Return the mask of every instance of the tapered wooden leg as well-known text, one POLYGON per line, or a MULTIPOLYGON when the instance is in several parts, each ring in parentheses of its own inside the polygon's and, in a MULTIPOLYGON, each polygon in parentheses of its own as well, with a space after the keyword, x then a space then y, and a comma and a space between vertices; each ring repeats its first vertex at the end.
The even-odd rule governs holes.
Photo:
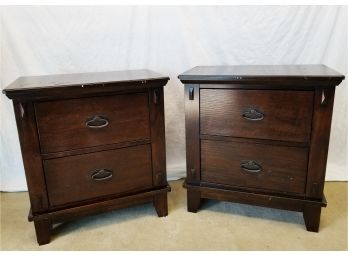
POLYGON ((50 236, 52 228, 52 224, 50 219, 48 218, 46 219, 38 220, 34 220, 34 223, 36 234, 38 244, 41 245, 48 244, 50 241, 50 236))
POLYGON ((159 217, 163 217, 168 215, 168 209, 167 196, 167 192, 159 194, 158 194, 154 196, 153 203, 156 210, 157 214, 159 217))
POLYGON ((321 207, 319 206, 312 206, 308 205, 304 207, 303 215, 306 227, 307 230, 313 232, 318 232, 319 230, 320 219, 321 211, 321 207))
POLYGON ((201 202, 201 195, 199 190, 195 189, 187 189, 187 210, 190 212, 196 213, 198 210, 200 206, 201 202))

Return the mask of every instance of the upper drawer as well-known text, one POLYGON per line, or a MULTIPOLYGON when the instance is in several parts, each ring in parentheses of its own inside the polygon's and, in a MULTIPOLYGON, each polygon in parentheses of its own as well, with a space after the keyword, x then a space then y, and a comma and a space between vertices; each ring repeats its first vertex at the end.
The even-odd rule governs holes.
POLYGON ((227 136, 266 139, 287 141, 304 142, 309 141, 310 136, 313 100, 313 92, 309 91, 288 91, 266 90, 236 90, 214 89, 201 89, 200 94, 200 119, 201 133, 205 134, 227 136))
POLYGON ((138 93, 136 94, 128 94, 98 97, 55 101, 36 103, 35 106, 36 115, 42 153, 55 152, 94 146, 149 138, 149 114, 147 93, 138 93))

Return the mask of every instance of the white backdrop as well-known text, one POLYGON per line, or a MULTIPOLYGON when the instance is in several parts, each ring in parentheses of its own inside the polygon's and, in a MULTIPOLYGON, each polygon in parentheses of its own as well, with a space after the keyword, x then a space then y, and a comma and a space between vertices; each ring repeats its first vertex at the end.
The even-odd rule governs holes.
MULTIPOLYGON (((0 68, 1 89, 19 76, 148 68, 169 76, 171 79, 165 89, 166 138, 168 178, 173 179, 185 176, 184 110, 183 87, 177 78, 178 74, 196 65, 281 64, 310 64, 323 63, 348 76, 348 7, 265 6, 175 7, 136 6, 130 7, 107 6, 103 7, 52 7, 28 6, 18 7, 2 6, 0 10, 0 47, 1 51, 0 68)), ((0 123, 1 141, 0 149, 1 163, 1 190, 13 191, 26 189, 24 173, 11 100, 1 95, 0 109, 1 113, 0 123)), ((345 82, 337 88, 334 111, 327 172, 327 180, 348 180, 347 151, 348 110, 347 106, 348 88, 345 82)))

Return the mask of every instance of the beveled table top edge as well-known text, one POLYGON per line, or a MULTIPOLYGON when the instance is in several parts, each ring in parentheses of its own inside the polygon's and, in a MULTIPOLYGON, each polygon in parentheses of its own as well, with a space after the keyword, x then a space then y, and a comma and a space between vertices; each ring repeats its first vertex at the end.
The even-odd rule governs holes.
POLYGON ((19 77, 8 86, 1 91, 5 94, 11 93, 43 89, 41 90, 63 87, 77 87, 93 85, 104 85, 122 83, 122 84, 129 83, 139 82, 144 84, 148 81, 163 81, 167 82, 170 78, 153 71, 145 69, 140 70, 109 71, 101 72, 75 73, 31 76, 23 76, 19 77))
POLYGON ((302 80, 304 81, 329 80, 333 79, 338 80, 344 80, 345 76, 326 66, 326 65, 319 64, 317 65, 237 65, 205 66, 197 66, 179 75, 178 77, 182 82, 199 81, 210 81, 239 82, 245 80, 250 80, 248 81, 256 80, 281 79, 302 80))

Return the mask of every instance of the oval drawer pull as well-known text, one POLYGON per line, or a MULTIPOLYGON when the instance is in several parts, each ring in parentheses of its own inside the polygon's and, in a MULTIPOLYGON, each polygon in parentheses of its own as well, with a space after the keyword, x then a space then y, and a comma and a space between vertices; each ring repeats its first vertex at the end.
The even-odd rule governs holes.
POLYGON ((109 125, 109 122, 107 118, 102 116, 97 115, 92 117, 91 117, 86 120, 86 126, 90 128, 101 128, 105 127, 109 125))
POLYGON ((263 120, 264 118, 264 114, 256 109, 254 108, 248 108, 243 111, 242 116, 245 119, 255 121, 263 120))
POLYGON ((99 169, 101 170, 96 170, 92 173, 91 178, 96 181, 100 181, 104 180, 111 179, 113 175, 113 171, 112 170, 104 169, 99 169))
POLYGON ((243 170, 249 172, 253 173, 257 173, 262 171, 262 166, 256 162, 252 160, 248 160, 244 161, 241 161, 241 163, 240 165, 243 170))

